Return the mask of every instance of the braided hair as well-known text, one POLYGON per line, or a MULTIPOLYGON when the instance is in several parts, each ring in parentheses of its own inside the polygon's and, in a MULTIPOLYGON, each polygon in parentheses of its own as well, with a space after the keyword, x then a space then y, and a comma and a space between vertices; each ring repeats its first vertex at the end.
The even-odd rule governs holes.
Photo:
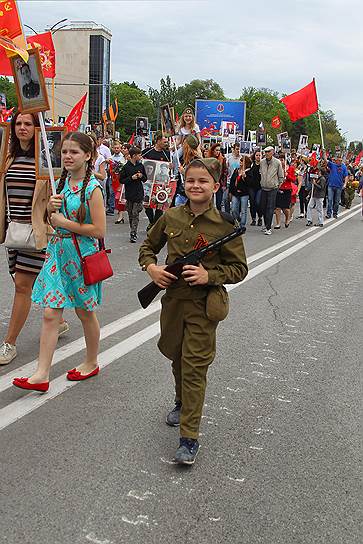
MULTIPOLYGON (((70 132, 66 134, 62 140, 62 147, 64 142, 68 140, 75 141, 79 145, 83 152, 92 154, 90 158, 87 162, 87 167, 80 194, 81 202, 80 206, 77 212, 77 220, 81 225, 85 220, 86 216, 85 197, 86 189, 93 171, 93 163, 96 152, 96 147, 93 139, 89 136, 80 132, 70 132)), ((64 166, 57 188, 58 195, 63 190, 68 174, 68 170, 64 166)))

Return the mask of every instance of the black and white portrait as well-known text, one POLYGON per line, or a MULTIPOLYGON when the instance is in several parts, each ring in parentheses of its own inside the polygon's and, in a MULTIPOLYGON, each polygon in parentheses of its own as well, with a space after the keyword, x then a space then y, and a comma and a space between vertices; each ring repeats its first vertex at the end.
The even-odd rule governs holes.
POLYGON ((31 113, 49 110, 49 103, 45 85, 44 77, 41 66, 38 47, 27 51, 30 55, 27 63, 19 56, 10 58, 19 106, 19 110, 23 113, 31 113))
POLYGON ((169 164, 167 162, 159 161, 157 163, 155 175, 155 181, 159 182, 160 183, 165 183, 169 182, 170 178, 169 164))
MULTIPOLYGON (((64 127, 58 127, 56 128, 46 129, 47 138, 51 162, 53 169, 55 178, 60 177, 62 169, 61 150, 61 146, 62 138, 65 133, 64 127)), ((36 127, 36 169, 37 179, 49 179, 49 174, 48 163, 45 148, 40 129, 36 127)))
POLYGON ((170 106, 167 104, 161 107, 161 116, 163 132, 164 136, 168 137, 176 135, 175 134, 175 128, 173 119, 170 106))
POLYGON ((260 145, 265 145, 266 143, 266 134, 264 130, 257 130, 257 144, 260 145))
POLYGON ((156 165, 157 163, 156 161, 144 159, 143 162, 142 160, 144 166, 147 178, 148 181, 152 181, 153 182, 155 178, 156 165))
POLYGON ((136 120, 136 134, 137 136, 146 137, 148 134, 148 118, 146 117, 137 117, 136 120))
POLYGON ((281 147, 283 152, 289 152, 291 149, 291 140, 289 137, 285 137, 281 139, 281 147))
POLYGON ((239 142, 240 146, 240 153, 246 155, 250 155, 251 152, 252 142, 248 141, 243 141, 243 140, 239 142))

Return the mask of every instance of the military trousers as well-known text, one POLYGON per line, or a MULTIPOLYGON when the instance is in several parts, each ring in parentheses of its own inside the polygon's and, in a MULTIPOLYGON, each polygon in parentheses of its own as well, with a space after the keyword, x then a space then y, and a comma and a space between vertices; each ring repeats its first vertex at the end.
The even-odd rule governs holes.
POLYGON ((130 227, 130 234, 132 235, 136 235, 137 233, 138 226, 139 222, 139 215, 143 209, 143 204, 140 202, 134 202, 127 200, 126 203, 126 209, 128 214, 130 227))
POLYGON ((180 435, 189 438, 198 438, 206 387, 208 366, 214 361, 216 349, 216 330, 218 323, 208 319, 205 312, 206 298, 200 298, 189 300, 179 299, 164 295, 161 300, 162 308, 160 320, 161 324, 161 334, 158 346, 163 355, 172 361, 172 369, 175 381, 176 400, 182 403, 180 426, 180 435))

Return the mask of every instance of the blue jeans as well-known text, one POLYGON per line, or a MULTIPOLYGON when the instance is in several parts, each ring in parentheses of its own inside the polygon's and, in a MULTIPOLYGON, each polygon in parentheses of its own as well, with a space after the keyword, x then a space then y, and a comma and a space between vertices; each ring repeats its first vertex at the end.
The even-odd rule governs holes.
POLYGON ((233 194, 231 205, 231 213, 234 219, 240 223, 240 226, 245 227, 247 222, 247 217, 248 203, 249 197, 248 195, 242 196, 234 196, 233 194))
POLYGON ((256 220, 256 213, 260 219, 261 217, 262 219, 262 214, 260 210, 261 190, 262 189, 258 189, 250 188, 249 190, 250 208, 250 212, 252 220, 256 220))
POLYGON ((333 215, 338 215, 340 199, 341 197, 342 188, 336 187, 332 187, 328 186, 328 196, 327 217, 331 217, 333 211, 333 215))
POLYGON ((115 207, 115 197, 112 185, 112 180, 111 176, 108 176, 106 181, 106 185, 107 205, 107 211, 114 213, 115 207))
POLYGON ((262 189, 261 194, 261 199, 260 203, 261 211, 263 215, 264 219, 264 224, 266 229, 270 230, 271 228, 273 216, 274 211, 276 202, 277 189, 273 189, 269 191, 262 189))

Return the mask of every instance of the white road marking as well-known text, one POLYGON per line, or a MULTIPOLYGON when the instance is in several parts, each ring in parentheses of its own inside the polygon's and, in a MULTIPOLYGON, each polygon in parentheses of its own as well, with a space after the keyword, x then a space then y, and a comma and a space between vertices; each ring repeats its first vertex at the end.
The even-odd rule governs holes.
MULTIPOLYGON (((153 314, 161 308, 160 301, 155 301, 146 309, 139 309, 125 316, 106 325, 101 328, 101 340, 122 330, 153 314)), ((0 393, 10 387, 13 378, 20 376, 28 376, 32 374, 36 368, 37 360, 35 360, 17 368, 6 374, 0 377, 0 393)), ((56 349, 53 359, 52 366, 85 349, 85 343, 84 336, 66 345, 56 349)))
MULTIPOLYGON (((160 310, 161 306, 160 301, 155 301, 146 309, 139 309, 101 328, 101 340, 106 338, 111 335, 130 326, 160 310)), ((34 373, 37 363, 37 359, 30 362, 9 372, 0 377, 0 393, 10 387, 14 378, 20 376, 28 376, 34 373)), ((57 349, 54 354, 52 366, 85 349, 85 343, 84 336, 70 343, 57 349)), ((319 227, 313 227, 308 231, 303 231, 277 244, 249 257, 248 264, 252 263, 308 234, 309 235, 315 230, 319 229, 319 227)), ((341 216, 351 212, 356 208, 360 210, 360 205, 358 205, 350 210, 343 211, 341 216)), ((232 286, 227 286, 228 291, 240 286, 240 283, 232 286)), ((255 277, 251 275, 254 269, 249 272, 249 274, 244 282, 255 277)), ((342 222, 334 220, 334 227, 342 222)), ((324 234, 327 229, 325 229, 318 234, 324 234)), ((329 219, 326 223, 333 221, 333 219, 329 219)))
MULTIPOLYGON (((62 393, 80 383, 68 381, 64 374, 51 382, 51 388, 48 393, 41 395, 37 393, 31 393, 8 405, 0 410, 0 430, 8 426, 62 393)), ((319 232, 311 236, 250 270, 248 275, 243 282, 227 286, 227 291, 232 291, 293 254, 302 249, 348 220, 355 215, 360 212, 360 204, 356 211, 323 229, 317 228, 319 232)), ((159 321, 149 326, 125 340, 100 353, 99 358, 100 367, 103 368, 145 343, 160 333, 159 321)), ((125 328, 127 323, 132 324, 141 319, 157 311, 160 306, 160 302, 155 302, 146 310, 138 310, 102 328, 111 331, 108 335, 119 330, 120 325, 125 328)), ((64 350, 68 353, 67 358, 74 353, 69 351, 69 346, 76 343, 76 352, 80 351, 78 342, 84 342, 83 337, 56 351, 64 350)), ((9 375, 21 375, 21 368, 3 376, 2 379, 10 380, 9 375)), ((263 373, 252 372, 263 376, 263 373)), ((210 420, 208 424, 214 424, 210 420)), ((7 387, 12 384, 8 382, 7 387)))
MULTIPOLYGON (((8 405, 0 410, 0 430, 6 427, 64 392, 80 383, 76 381, 67 381, 65 373, 51 382, 51 388, 47 394, 41 394, 33 392, 24 396, 8 405)), ((157 322, 121 342, 99 354, 99 364, 102 369, 110 364, 143 344, 147 341, 159 334, 160 330, 159 322, 157 322)))

